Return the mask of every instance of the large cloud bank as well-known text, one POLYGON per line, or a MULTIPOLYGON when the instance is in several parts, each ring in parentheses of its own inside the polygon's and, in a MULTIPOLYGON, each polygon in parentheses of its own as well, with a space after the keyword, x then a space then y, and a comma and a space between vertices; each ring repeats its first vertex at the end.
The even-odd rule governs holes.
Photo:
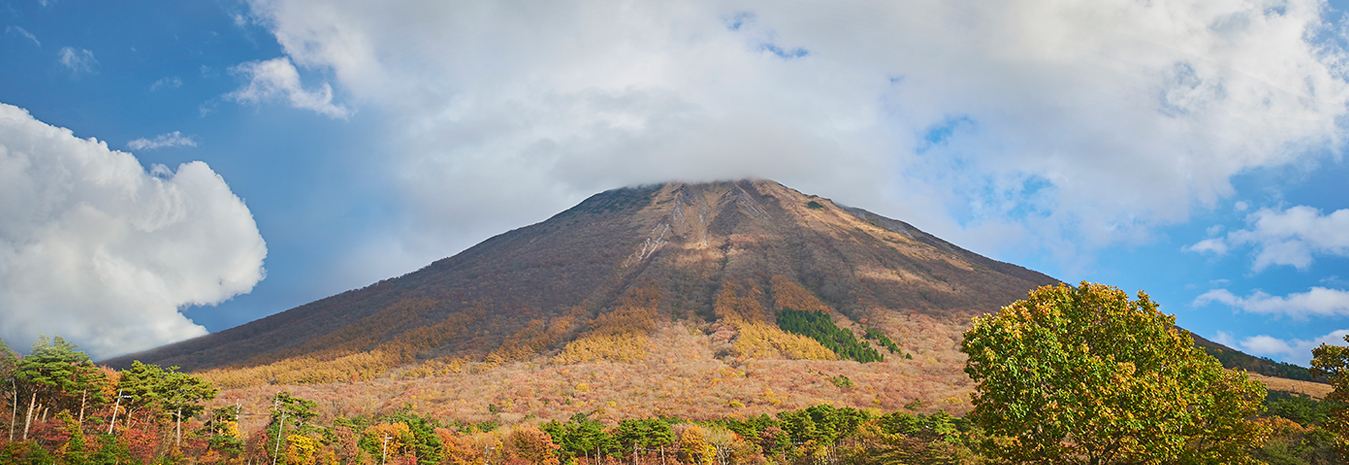
POLYGON ((71 131, 38 121, 22 109, 0 103, 0 337, 22 351, 39 334, 57 334, 78 342, 95 358, 103 358, 205 334, 205 329, 181 315, 178 308, 189 305, 210 305, 249 291, 262 277, 266 247, 248 208, 204 162, 183 163, 175 172, 159 165, 149 174, 131 154, 109 150, 104 142, 76 138, 71 131))
MULTIPOLYGON (((388 133, 396 178, 426 235, 442 237, 513 211, 506 224, 555 212, 589 193, 620 185, 676 179, 698 180, 759 176, 905 218, 981 250, 1031 245, 1062 253, 1065 261, 1099 246, 1145 240, 1154 226, 1186 221, 1193 209, 1211 207, 1234 192, 1229 178, 1246 170, 1311 161, 1340 146, 1349 87, 1323 3, 1316 1, 1193 0, 1061 2, 1046 0, 791 3, 787 2, 485 2, 313 0, 253 0, 253 17, 276 35, 290 63, 336 80, 334 99, 356 106, 372 105, 393 116, 388 133)), ((324 92, 323 106, 291 102, 334 117, 324 92)))

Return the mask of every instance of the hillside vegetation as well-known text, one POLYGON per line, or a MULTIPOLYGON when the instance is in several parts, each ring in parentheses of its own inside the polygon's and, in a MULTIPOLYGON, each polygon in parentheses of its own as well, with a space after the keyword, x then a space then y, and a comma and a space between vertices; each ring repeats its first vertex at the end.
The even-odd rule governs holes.
MULTIPOLYGON (((594 422, 613 438, 624 437, 624 421, 664 422, 675 435, 668 447, 715 442, 780 462, 836 453, 849 440, 861 441, 860 450, 897 458, 950 453, 951 460, 977 460, 970 447, 981 440, 979 429, 961 426, 976 385, 964 371, 969 356, 960 351, 972 317, 989 314, 1056 280, 1032 271, 978 256, 900 222, 763 180, 702 184, 674 183, 606 191, 541 223, 510 231, 417 271, 286 311, 227 331, 107 361, 113 368, 131 368, 135 359, 162 366, 176 365, 223 390, 210 406, 242 408, 239 426, 244 432, 279 427, 278 392, 310 402, 312 430, 278 433, 307 457, 357 457, 377 437, 403 437, 398 454, 430 454, 474 460, 467 450, 495 446, 500 458, 551 457, 586 460, 574 452, 623 457, 626 452, 603 446, 588 449, 559 439, 571 434, 596 436, 594 422), (801 422, 799 413, 820 406, 861 414, 827 446, 778 445, 789 426, 761 420, 752 431, 731 422, 759 418, 801 422), (915 423, 944 429, 942 434, 916 433, 915 423)), ((1301 438, 1320 430, 1301 424, 1282 431, 1301 438)), ((659 429, 656 423, 628 423, 631 428, 659 429)))

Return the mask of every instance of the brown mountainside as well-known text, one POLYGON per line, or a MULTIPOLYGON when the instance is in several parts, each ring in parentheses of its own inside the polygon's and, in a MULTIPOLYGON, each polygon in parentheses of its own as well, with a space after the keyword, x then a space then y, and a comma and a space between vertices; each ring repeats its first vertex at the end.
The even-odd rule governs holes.
POLYGON ((829 360, 837 357, 817 342, 778 330, 777 315, 784 308, 825 311, 838 326, 862 335, 868 327, 890 336, 910 357, 904 358, 868 342, 888 359, 868 370, 884 372, 887 365, 939 371, 938 383, 961 385, 959 339, 971 316, 991 311, 1022 297, 1033 287, 1057 282, 1046 275, 976 255, 901 222, 798 192, 769 180, 697 184, 672 183, 604 191, 543 222, 505 233, 415 272, 321 300, 221 332, 106 361, 108 365, 126 367, 133 360, 206 372, 219 384, 237 388, 267 384, 316 384, 376 379, 394 370, 406 375, 431 376, 458 373, 464 363, 496 363, 543 358, 552 365, 603 362, 639 362, 676 349, 655 346, 673 340, 702 344, 711 356, 732 364, 756 360, 829 360), (687 337, 669 333, 672 324, 694 335, 687 337))

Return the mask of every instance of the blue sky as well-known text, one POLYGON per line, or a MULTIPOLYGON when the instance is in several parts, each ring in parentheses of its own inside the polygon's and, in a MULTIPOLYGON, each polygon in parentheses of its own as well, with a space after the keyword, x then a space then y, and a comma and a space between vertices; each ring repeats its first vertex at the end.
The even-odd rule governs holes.
POLYGON ((96 2, 51 0, 0 2, 0 76, 0 185, 0 247, 0 337, 17 348, 55 331, 101 356, 110 356, 231 327, 326 296, 408 272, 506 230, 537 222, 601 190, 640 183, 761 177, 906 221, 967 248, 1072 282, 1089 280, 1147 292, 1184 327, 1258 355, 1305 364, 1315 343, 1338 341, 1349 329, 1349 170, 1342 155, 1349 118, 1343 2, 1290 1, 1050 2, 931 2, 823 7, 779 2, 631 3, 621 9, 570 1, 546 4, 318 1, 96 2))

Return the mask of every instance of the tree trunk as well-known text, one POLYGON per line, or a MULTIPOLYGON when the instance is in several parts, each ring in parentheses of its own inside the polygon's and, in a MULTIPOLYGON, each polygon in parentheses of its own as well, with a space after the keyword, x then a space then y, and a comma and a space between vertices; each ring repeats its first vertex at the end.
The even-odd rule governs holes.
POLYGON ((8 439, 12 442, 17 418, 17 396, 18 394, 16 382, 12 380, 13 393, 12 396, 12 407, 11 426, 8 439))
POLYGON ((35 406, 36 392, 34 392, 30 401, 30 406, 26 416, 25 427, 23 436, 23 440, 26 441, 27 439, 32 417, 32 413, 35 406))
POLYGON ((87 390, 82 391, 81 408, 78 419, 78 423, 82 426, 82 421, 84 416, 86 404, 87 396, 87 390))
POLYGON ((176 441, 175 446, 176 448, 180 447, 181 439, 181 407, 177 411, 176 437, 176 441))

